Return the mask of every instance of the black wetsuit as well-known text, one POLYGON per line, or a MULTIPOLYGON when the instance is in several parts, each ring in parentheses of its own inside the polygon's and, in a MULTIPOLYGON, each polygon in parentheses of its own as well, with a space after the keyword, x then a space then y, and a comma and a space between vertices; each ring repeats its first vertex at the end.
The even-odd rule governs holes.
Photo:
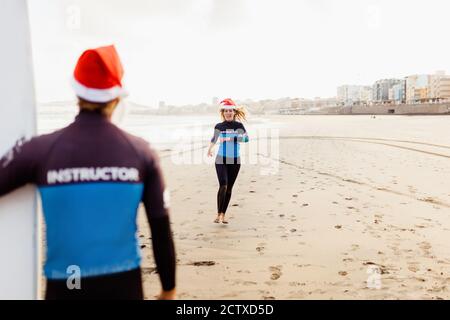
POLYGON ((245 128, 241 122, 235 121, 225 121, 216 125, 214 135, 210 142, 215 143, 221 138, 219 150, 215 162, 216 171, 219 182, 219 188, 217 196, 217 203, 218 213, 226 213, 231 197, 233 187, 240 169, 240 165, 241 161, 240 156, 240 148, 239 143, 246 143, 249 139, 245 128), (222 139, 226 139, 228 141, 223 141, 222 139))
POLYGON ((25 142, 20 142, 0 160, 0 197, 28 183, 36 184, 41 195, 46 228, 46 261, 44 270, 47 280, 47 298, 105 298, 142 299, 142 286, 140 272, 141 260, 136 221, 139 204, 144 203, 151 230, 154 255, 163 290, 172 290, 175 286, 175 251, 172 238, 167 204, 164 200, 165 188, 157 156, 145 141, 122 131, 101 114, 90 112, 80 112, 75 121, 67 127, 54 133, 37 137, 25 142), (65 283, 71 275, 68 270, 72 265, 80 269, 81 290, 69 290, 65 283))
POLYGON ((142 283, 141 268, 140 268, 129 271, 102 276, 83 278, 80 282, 81 290, 68 290, 66 280, 54 280, 48 279, 46 285, 46 292, 45 299, 48 300, 129 300, 144 300, 142 283))

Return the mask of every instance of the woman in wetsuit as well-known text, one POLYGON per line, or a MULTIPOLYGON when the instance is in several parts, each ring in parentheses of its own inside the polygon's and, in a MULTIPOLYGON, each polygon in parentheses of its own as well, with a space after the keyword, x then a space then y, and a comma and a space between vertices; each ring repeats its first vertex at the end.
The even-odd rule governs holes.
POLYGON ((219 104, 221 105, 220 114, 223 122, 216 124, 213 137, 208 150, 208 156, 213 157, 212 149, 219 140, 220 146, 216 159, 215 164, 217 175, 219 182, 219 188, 217 196, 217 206, 218 210, 217 217, 213 222, 218 223, 229 224, 225 218, 225 214, 230 201, 233 187, 240 169, 240 143, 244 143, 248 142, 248 136, 246 130, 241 121, 246 120, 246 116, 245 112, 242 108, 238 108, 232 99, 225 99, 219 104))

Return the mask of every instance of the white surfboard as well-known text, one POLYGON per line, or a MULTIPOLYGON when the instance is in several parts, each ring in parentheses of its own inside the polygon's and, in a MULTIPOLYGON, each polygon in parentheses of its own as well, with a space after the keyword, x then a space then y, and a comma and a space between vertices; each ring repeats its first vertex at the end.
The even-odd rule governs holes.
MULTIPOLYGON (((27 4, 25 0, 1 0, 0 19, 0 40, 2 44, 0 52, 0 68, 2 76, 0 78, 0 154, 2 155, 15 144, 20 137, 30 137, 36 133, 36 116, 30 38, 27 4)), ((0 198, 0 299, 35 299, 37 295, 37 273, 38 267, 36 194, 34 187, 27 186, 4 197, 0 198)))

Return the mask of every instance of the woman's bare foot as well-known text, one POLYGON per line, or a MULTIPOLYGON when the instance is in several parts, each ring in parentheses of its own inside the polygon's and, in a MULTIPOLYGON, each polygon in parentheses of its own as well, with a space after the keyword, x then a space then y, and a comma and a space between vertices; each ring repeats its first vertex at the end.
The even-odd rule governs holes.
POLYGON ((214 223, 220 223, 221 221, 221 214, 219 213, 217 217, 214 221, 214 223))
POLYGON ((228 222, 225 218, 225 214, 222 214, 222 218, 221 222, 224 224, 228 224, 228 222))

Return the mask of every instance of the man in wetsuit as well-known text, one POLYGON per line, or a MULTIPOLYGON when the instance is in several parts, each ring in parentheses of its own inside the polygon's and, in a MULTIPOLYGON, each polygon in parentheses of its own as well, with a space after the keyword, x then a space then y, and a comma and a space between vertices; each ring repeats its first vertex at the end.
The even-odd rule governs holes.
POLYGON ((119 57, 113 45, 85 51, 79 59, 74 74, 73 85, 79 100, 80 111, 74 122, 66 128, 47 135, 36 137, 26 142, 21 141, 0 160, 0 197, 28 183, 36 184, 41 196, 46 228, 46 252, 45 275, 47 279, 46 299, 143 299, 143 292, 140 265, 141 261, 139 244, 137 238, 137 212, 140 202, 144 204, 151 230, 154 256, 162 287, 159 299, 173 299, 175 295, 175 250, 171 232, 165 188, 157 155, 144 140, 131 135, 121 130, 109 121, 124 92, 121 81, 123 72, 119 57), (72 286, 68 280, 75 272, 79 272, 79 285, 72 286))

